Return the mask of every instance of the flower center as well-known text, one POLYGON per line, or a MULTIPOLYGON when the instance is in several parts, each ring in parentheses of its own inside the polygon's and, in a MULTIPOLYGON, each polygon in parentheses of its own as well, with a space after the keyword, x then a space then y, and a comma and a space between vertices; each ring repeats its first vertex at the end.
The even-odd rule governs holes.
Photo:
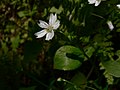
POLYGON ((53 28, 50 24, 46 30, 47 32, 51 32, 53 29, 53 28))

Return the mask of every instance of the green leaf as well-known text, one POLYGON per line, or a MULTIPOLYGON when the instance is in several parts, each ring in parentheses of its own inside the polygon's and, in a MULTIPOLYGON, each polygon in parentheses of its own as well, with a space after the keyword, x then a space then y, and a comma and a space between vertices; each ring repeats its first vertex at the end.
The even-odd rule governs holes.
POLYGON ((118 31, 116 32, 120 32, 120 28, 116 30, 118 31))
POLYGON ((72 82, 78 87, 85 88, 86 78, 81 72, 78 72, 78 74, 77 72, 71 80, 71 82, 72 82))
POLYGON ((28 15, 28 11, 20 11, 17 13, 19 17, 23 17, 28 15))
POLYGON ((84 56, 81 50, 73 46, 65 45, 67 46, 63 46, 58 49, 55 55, 54 60, 54 69, 65 70, 73 70, 79 67, 81 64, 80 60, 79 60, 80 59, 83 60, 84 58, 84 56), (76 55, 77 56, 75 57, 72 58, 71 56, 71 58, 67 56, 67 54, 72 54, 70 55, 75 54, 72 56, 76 55), (78 57, 77 59, 76 57, 78 56, 80 58, 78 60, 78 57), (76 58, 76 59, 75 59, 73 58, 76 58))
POLYGON ((11 39, 12 45, 11 45, 14 51, 15 50, 18 48, 20 40, 20 36, 19 35, 15 37, 12 37, 11 39))
POLYGON ((61 6, 60 5, 59 9, 58 9, 54 7, 53 6, 50 10, 50 12, 59 14, 63 11, 63 7, 61 6))
POLYGON ((119 57, 115 60, 120 63, 120 50, 117 50, 115 54, 116 55, 119 57))
POLYGON ((108 84, 110 85, 111 84, 112 85, 114 81, 114 79, 112 75, 110 75, 110 72, 109 74, 106 70, 104 73, 104 75, 106 79, 108 84))
POLYGON ((88 57, 90 58, 93 54, 95 50, 94 48, 89 46, 90 47, 85 48, 85 51, 88 57))
POLYGON ((118 61, 114 61, 110 60, 112 61, 106 61, 102 62, 103 65, 107 71, 107 72, 116 77, 120 77, 120 63, 116 62, 118 61))
POLYGON ((5 43, 1 41, 2 48, 5 54, 7 54, 8 50, 8 48, 6 44, 7 43, 5 43))
POLYGON ((85 85, 86 82, 86 77, 80 72, 79 72, 75 74, 70 81, 65 87, 65 90, 84 90, 85 88, 86 83, 85 85))

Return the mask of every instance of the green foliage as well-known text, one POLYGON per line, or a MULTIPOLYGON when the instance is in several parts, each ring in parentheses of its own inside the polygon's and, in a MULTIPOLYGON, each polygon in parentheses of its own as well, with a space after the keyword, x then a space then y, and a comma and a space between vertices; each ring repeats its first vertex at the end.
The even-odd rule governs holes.
POLYGON ((110 0, 102 1, 97 7, 93 4, 89 4, 88 0, 1 0, 0 3, 0 64, 0 90, 106 90, 110 89, 111 90, 115 89, 116 90, 120 88, 120 69, 120 36, 120 9, 115 5, 120 4, 120 0, 110 0), (45 37, 39 38, 41 39, 35 38, 34 34, 39 31, 43 29, 38 26, 39 20, 43 20, 44 21, 49 22, 49 15, 52 13, 57 14, 57 17, 60 22, 60 27, 53 33, 55 34, 52 40, 48 41, 45 40, 45 37), (111 30, 108 25, 107 21, 111 21, 115 29, 111 30), (61 76, 61 81, 59 82, 56 80, 61 76), (116 87, 114 88, 114 84, 116 87))
POLYGON ((57 9, 54 7, 53 6, 50 10, 51 13, 55 13, 60 14, 63 10, 62 6, 61 6, 57 9))
POLYGON ((12 50, 17 50, 15 49, 19 46, 20 40, 20 39, 19 35, 15 37, 11 37, 11 41, 12 45, 10 46, 14 49, 12 50))
POLYGON ((106 71, 104 73, 105 78, 107 78, 107 83, 110 84, 108 85, 113 84, 114 80, 113 76, 109 73, 106 71))
POLYGON ((112 75, 116 77, 120 77, 120 71, 119 73, 120 69, 119 71, 120 67, 120 63, 117 63, 119 62, 108 60, 110 61, 106 61, 102 62, 104 67, 105 67, 106 70, 112 75))

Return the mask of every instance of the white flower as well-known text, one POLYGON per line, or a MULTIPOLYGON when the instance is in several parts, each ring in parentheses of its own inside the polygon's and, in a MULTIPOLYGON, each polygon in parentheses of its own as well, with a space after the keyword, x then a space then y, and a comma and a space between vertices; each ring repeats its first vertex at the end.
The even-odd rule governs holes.
POLYGON ((116 5, 120 10, 120 4, 119 4, 117 5, 116 5))
POLYGON ((45 41, 46 40, 51 40, 54 36, 54 31, 52 31, 56 29, 60 26, 60 22, 61 21, 57 20, 57 15, 55 14, 56 15, 50 14, 49 23, 49 24, 44 21, 40 20, 38 21, 41 22, 37 24, 42 28, 44 28, 44 29, 36 33, 35 32, 35 36, 37 36, 37 38, 40 38, 46 35, 45 41))
POLYGON ((95 4, 95 6, 98 6, 101 2, 101 0, 88 0, 89 4, 95 4))
POLYGON ((114 27, 111 21, 107 21, 108 26, 111 31, 112 29, 113 31, 114 27))

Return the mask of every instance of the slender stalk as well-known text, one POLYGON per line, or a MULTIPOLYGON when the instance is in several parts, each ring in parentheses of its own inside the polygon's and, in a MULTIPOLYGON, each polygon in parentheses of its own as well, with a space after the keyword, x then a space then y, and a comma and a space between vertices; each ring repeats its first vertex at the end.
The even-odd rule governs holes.
POLYGON ((86 78, 87 80, 89 78, 92 73, 93 69, 94 69, 94 65, 93 65, 88 74, 86 78))
POLYGON ((38 80, 34 77, 30 75, 28 76, 30 77, 37 82, 43 86, 47 88, 49 88, 49 86, 48 86, 42 82, 38 80))
POLYGON ((97 89, 87 86, 85 87, 88 88, 92 90, 97 90, 97 89))
POLYGON ((99 15, 92 13, 91 14, 91 15, 104 19, 105 19, 105 18, 99 15))

